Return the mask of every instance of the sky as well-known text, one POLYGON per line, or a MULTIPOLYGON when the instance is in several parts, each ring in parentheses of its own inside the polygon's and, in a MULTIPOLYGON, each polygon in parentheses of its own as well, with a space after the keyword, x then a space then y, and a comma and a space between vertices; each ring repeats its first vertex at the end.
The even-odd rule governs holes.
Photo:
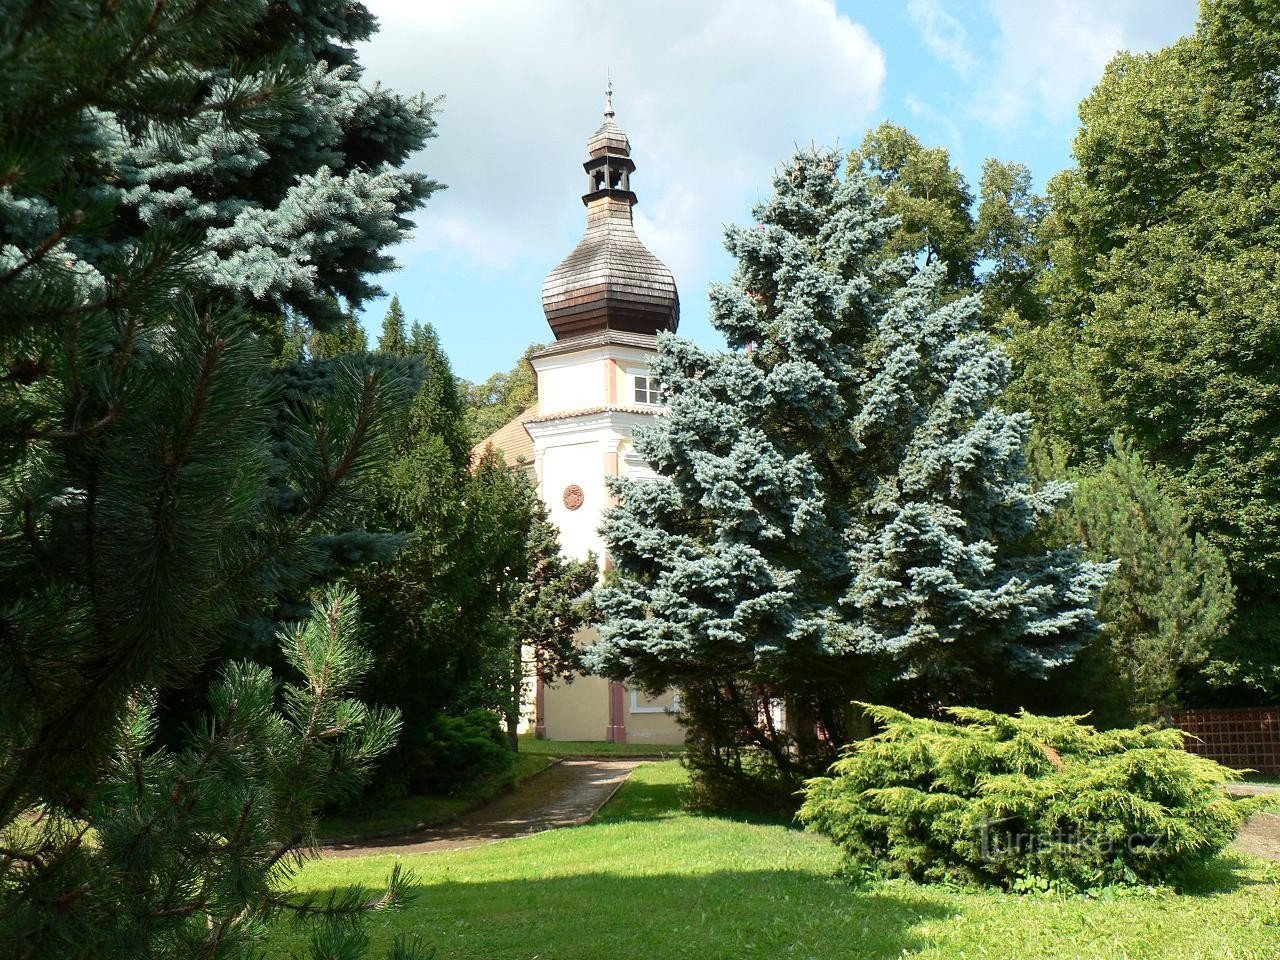
MULTIPOLYGON (((723 344, 707 317, 706 286, 729 277, 733 264, 721 245, 724 224, 750 222, 751 207, 769 194, 773 172, 799 144, 856 148, 866 131, 887 119, 908 128, 928 146, 943 146, 974 187, 986 156, 1026 163, 1040 188, 1069 162, 1078 108, 1115 52, 1157 49, 1194 30, 1196 0, 632 0, 601 4, 577 0, 364 0, 381 22, 381 32, 359 50, 366 78, 405 92, 441 96, 438 137, 408 163, 447 185, 417 213, 414 237, 393 250, 402 268, 381 278, 381 285, 399 296, 408 319, 433 323, 458 375, 477 381, 511 367, 529 344, 553 339, 541 310, 541 280, 575 246, 585 224, 583 163, 587 140, 601 122, 606 76, 613 78, 616 120, 631 138, 637 234, 674 273, 681 296, 680 333, 708 347, 723 344)), ((363 321, 375 336, 388 304, 385 298, 366 304, 363 321)))

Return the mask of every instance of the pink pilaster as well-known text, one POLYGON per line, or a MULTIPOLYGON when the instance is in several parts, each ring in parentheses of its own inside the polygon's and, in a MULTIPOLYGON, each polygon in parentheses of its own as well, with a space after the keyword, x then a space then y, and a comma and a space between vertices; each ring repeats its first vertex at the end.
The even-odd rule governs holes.
POLYGON ((609 681, 609 722, 605 738, 607 742, 623 743, 627 742, 623 696, 624 686, 621 682, 609 681))
POLYGON ((545 685, 541 677, 537 677, 535 683, 535 722, 534 733, 536 739, 546 739, 545 694, 545 685))

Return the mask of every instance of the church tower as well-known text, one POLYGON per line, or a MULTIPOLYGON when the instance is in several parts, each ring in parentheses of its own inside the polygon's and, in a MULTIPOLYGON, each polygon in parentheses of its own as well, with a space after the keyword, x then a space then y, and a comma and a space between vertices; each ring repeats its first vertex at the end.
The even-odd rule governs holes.
POLYGON ((615 121, 610 87, 606 94, 604 122, 587 143, 589 158, 583 165, 588 179, 588 189, 581 199, 587 208, 587 227, 579 244, 545 279, 542 296, 544 312, 557 341, 570 341, 582 336, 607 332, 653 335, 662 330, 676 331, 679 319, 679 299, 672 273, 644 246, 634 231, 632 211, 638 200, 629 183, 636 166, 630 155, 630 141, 615 121))
MULTIPOLYGON (((559 531, 563 552, 580 559, 593 552, 605 572, 610 564, 599 529, 611 501, 605 482, 610 476, 652 476, 651 470, 633 451, 632 430, 662 414, 660 392, 649 371, 659 332, 677 330, 680 302, 672 272, 646 248, 635 232, 632 211, 638 199, 630 180, 636 169, 629 140, 616 121, 609 87, 602 126, 587 141, 586 227, 578 245, 546 278, 542 291, 542 307, 556 342, 529 358, 537 378, 538 404, 490 438, 511 461, 514 452, 532 469, 540 495, 559 531)), ((536 685, 537 735, 559 740, 594 740, 675 743, 683 738, 672 712, 676 705, 673 693, 653 699, 622 684, 586 676, 566 685, 536 685)), ((580 642, 590 643, 592 630, 580 642)))

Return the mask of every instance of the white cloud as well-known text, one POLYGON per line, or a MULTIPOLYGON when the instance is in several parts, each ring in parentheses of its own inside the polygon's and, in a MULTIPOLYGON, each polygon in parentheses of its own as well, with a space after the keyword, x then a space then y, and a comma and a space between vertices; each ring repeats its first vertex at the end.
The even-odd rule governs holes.
POLYGON ((1056 0, 988 0, 999 33, 994 42, 994 66, 990 83, 981 88, 974 108, 980 118, 999 126, 1018 125, 1038 114, 1042 119, 1058 124, 1072 121, 1078 104, 1099 80, 1106 64, 1119 50, 1142 51, 1164 47, 1189 31, 1195 20, 1197 0, 1077 0, 1069 4, 1056 0))
POLYGON ((943 8, 941 0, 909 0, 907 7, 908 15, 918 30, 928 49, 940 60, 949 64, 962 74, 970 74, 977 62, 970 48, 967 33, 962 23, 943 8))
POLYGON ((578 198, 585 188, 585 141, 600 122, 606 69, 613 72, 617 120, 632 140, 640 236, 675 272, 685 300, 702 297, 724 220, 743 220, 748 202, 768 192, 771 172, 797 143, 857 140, 878 106, 884 74, 884 56, 863 28, 839 14, 831 0, 653 0, 647 3, 586 4, 569 0, 502 2, 367 0, 383 29, 360 53, 369 78, 402 90, 446 94, 439 136, 415 162, 450 187, 427 204, 414 244, 399 253, 411 271, 418 252, 444 253, 468 267, 494 271, 516 264, 552 266, 568 252, 584 221, 578 198))
POLYGON ((950 112, 938 109, 914 95, 907 95, 904 103, 913 116, 929 124, 930 128, 942 131, 944 135, 943 142, 953 155, 963 154, 966 148, 966 139, 963 131, 950 112))

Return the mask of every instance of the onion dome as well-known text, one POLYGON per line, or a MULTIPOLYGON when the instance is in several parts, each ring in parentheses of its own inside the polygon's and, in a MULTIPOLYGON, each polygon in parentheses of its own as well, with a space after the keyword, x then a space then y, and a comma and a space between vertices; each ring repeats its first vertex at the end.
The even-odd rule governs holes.
POLYGON ((614 120, 611 84, 607 91, 604 122, 588 141, 589 158, 583 166, 588 175, 588 192, 581 197, 588 211, 586 231, 576 248, 545 279, 542 292, 544 312, 557 340, 607 330, 618 330, 648 334, 677 329, 679 317, 679 295, 671 271, 644 246, 634 231, 632 208, 638 200, 630 188, 629 176, 635 169, 628 138, 614 120))

